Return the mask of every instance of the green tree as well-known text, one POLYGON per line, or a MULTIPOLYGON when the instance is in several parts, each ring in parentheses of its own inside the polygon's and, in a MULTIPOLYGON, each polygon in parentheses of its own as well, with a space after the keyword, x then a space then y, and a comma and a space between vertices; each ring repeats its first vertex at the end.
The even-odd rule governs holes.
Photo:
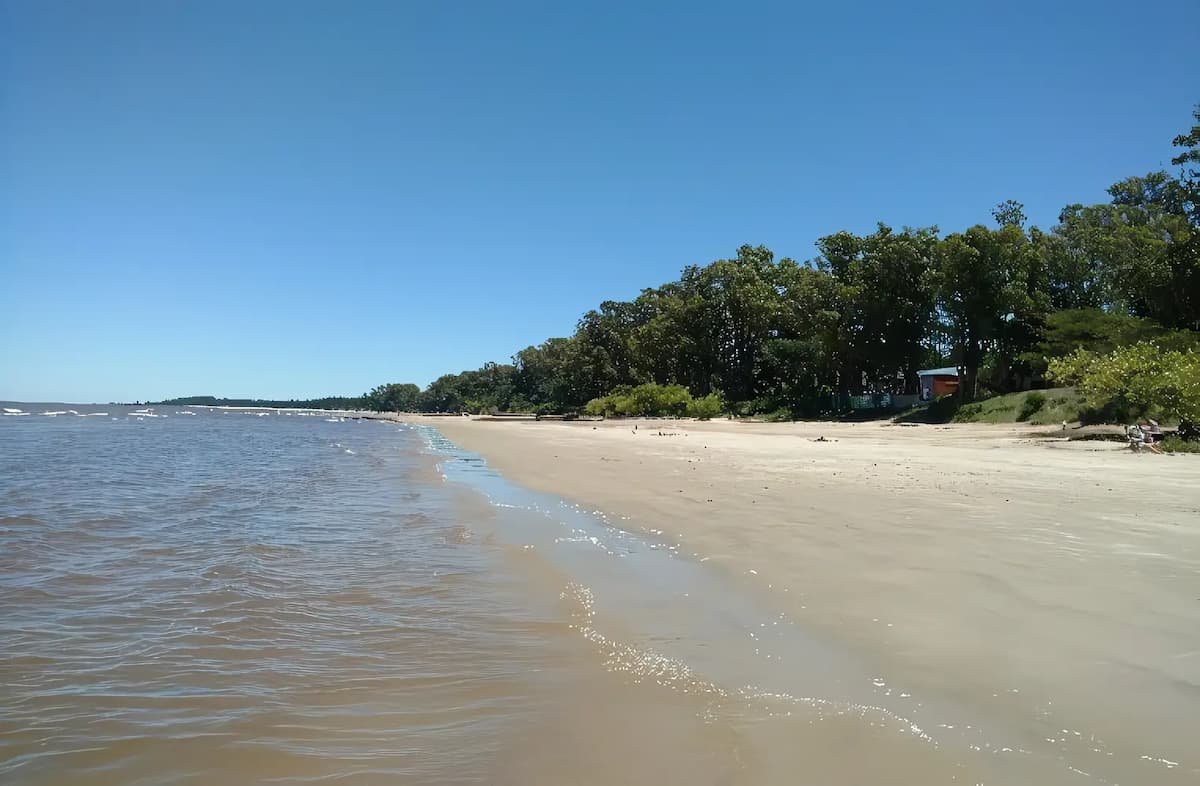
POLYGON ((461 412, 464 408, 464 400, 461 390, 460 374, 446 374, 434 380, 422 391, 418 407, 420 411, 429 412, 461 412))
POLYGON ((1196 328, 1200 323, 1200 261, 1197 257, 1197 228, 1189 224, 1187 191, 1181 183, 1164 172, 1153 172, 1141 177, 1131 177, 1114 184, 1109 190, 1112 201, 1106 204, 1069 206, 1063 210, 1055 232, 1080 260, 1078 264, 1094 276, 1099 305, 1154 319, 1170 327, 1196 328))
POLYGON ((1200 227, 1200 104, 1193 109, 1193 125, 1188 133, 1178 135, 1173 141, 1174 146, 1181 148, 1181 152, 1172 159, 1172 164, 1181 167, 1180 181, 1183 188, 1185 207, 1193 227, 1200 227))
POLYGON ((395 412, 408 411, 414 411, 419 408, 421 391, 417 385, 409 383, 390 383, 375 387, 363 397, 366 408, 375 411, 391 411, 395 412))
POLYGON ((1024 204, 1010 199, 1000 203, 993 209, 992 214, 998 225, 1002 227, 1011 226, 1016 226, 1022 229, 1026 222, 1027 218, 1024 212, 1024 204))
POLYGON ((1063 357, 1081 349, 1100 354, 1106 354, 1124 346, 1141 342, 1152 342, 1167 349, 1181 349, 1200 348, 1200 333, 1168 329, 1153 320, 1100 309, 1071 309, 1054 312, 1047 316, 1043 336, 1036 349, 1042 355, 1050 358, 1063 357))
MULTIPOLYGON (((1020 227, 1009 225, 994 231, 978 224, 963 233, 948 236, 937 248, 937 261, 932 277, 938 296, 938 308, 952 341, 955 360, 964 371, 959 390, 962 398, 973 398, 976 394, 979 371, 988 350, 997 351, 1001 357, 1011 359, 1024 350, 1036 323, 1047 308, 1045 295, 1038 288, 1042 267, 1032 243, 1020 227)), ((1010 369, 1002 367, 996 372, 1001 376, 1007 375, 1010 369)))
POLYGON ((781 298, 781 310, 772 337, 765 341, 755 374, 762 401, 755 406, 756 411, 769 412, 785 409, 794 413, 813 414, 829 409, 830 395, 838 387, 842 353, 849 345, 843 314, 846 288, 826 272, 785 259, 778 268, 778 285, 781 298))
POLYGON ((419 407, 421 411, 434 412, 473 412, 506 411, 510 409, 515 393, 514 377, 515 369, 512 365, 487 363, 479 369, 464 371, 458 374, 447 374, 435 380, 421 393, 419 407))
POLYGON ((515 371, 513 381, 516 395, 529 404, 532 410, 545 412, 555 411, 563 412, 576 410, 596 395, 604 379, 597 377, 595 367, 584 354, 586 347, 575 338, 552 338, 537 346, 532 346, 518 352, 513 359, 515 371))
POLYGON ((589 311, 580 319, 574 336, 578 349, 577 359, 586 370, 586 376, 591 389, 589 398, 599 396, 620 384, 631 384, 635 382, 633 357, 630 344, 633 330, 643 322, 643 315, 634 303, 618 301, 604 301, 598 309, 589 311))
POLYGON ((754 371, 764 343, 771 335, 780 307, 780 299, 776 284, 776 269, 771 251, 763 246, 742 245, 738 250, 736 258, 716 261, 696 272, 702 307, 691 310, 690 317, 704 320, 691 331, 693 336, 698 335, 715 362, 711 380, 694 380, 702 393, 718 387, 735 400, 748 400, 755 397, 757 389, 754 371))
POLYGON ((1152 342, 1140 342, 1103 355, 1081 350, 1069 356, 1051 361, 1049 374, 1062 383, 1076 385, 1088 404, 1098 409, 1109 407, 1140 414, 1155 412, 1168 419, 1179 420, 1182 430, 1191 431, 1200 423, 1200 351, 1165 350, 1152 342))
POLYGON ((689 267, 684 270, 681 280, 642 293, 635 302, 643 319, 631 333, 630 346, 633 362, 633 381, 651 381, 661 384, 680 383, 700 392, 706 392, 713 387, 717 370, 717 332, 719 325, 709 317, 709 307, 699 268, 689 267))
POLYGON ((875 233, 860 237, 844 231, 817 241, 822 254, 818 262, 819 267, 829 272, 840 286, 836 300, 841 306, 842 325, 840 330, 842 371, 841 389, 846 392, 915 392, 917 382, 916 371, 927 360, 935 303, 932 274, 934 249, 937 245, 937 228, 896 231, 880 223, 875 233))
POLYGON ((1038 255, 1046 276, 1046 292, 1051 310, 1099 308, 1108 304, 1109 298, 1102 279, 1098 261, 1075 244, 1067 237, 1057 232, 1044 232, 1034 227, 1030 232, 1031 241, 1038 255))

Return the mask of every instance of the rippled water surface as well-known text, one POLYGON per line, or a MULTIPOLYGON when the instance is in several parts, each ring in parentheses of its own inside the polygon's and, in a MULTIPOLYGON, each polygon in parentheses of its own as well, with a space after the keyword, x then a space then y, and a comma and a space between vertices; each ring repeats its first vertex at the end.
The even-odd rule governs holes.
POLYGON ((538 690, 525 675, 553 665, 552 606, 507 582, 489 550, 474 542, 467 519, 483 516, 442 486, 415 439, 385 425, 294 416, 186 415, 160 410, 158 418, 125 415, 6 418, 0 424, 0 653, 5 685, 0 700, 0 781, 7 783, 126 783, 211 782, 218 772, 248 780, 320 780, 334 775, 393 782, 468 780, 485 775, 499 748, 504 726, 522 722, 538 690))

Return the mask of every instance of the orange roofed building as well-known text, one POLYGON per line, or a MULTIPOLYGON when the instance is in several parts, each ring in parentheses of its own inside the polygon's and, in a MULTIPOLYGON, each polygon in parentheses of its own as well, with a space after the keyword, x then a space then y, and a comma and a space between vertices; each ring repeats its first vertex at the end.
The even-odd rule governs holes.
POLYGON ((942 368, 922 370, 918 371, 920 396, 922 401, 930 401, 942 396, 956 393, 959 385, 959 373, 957 367, 946 367, 942 368))

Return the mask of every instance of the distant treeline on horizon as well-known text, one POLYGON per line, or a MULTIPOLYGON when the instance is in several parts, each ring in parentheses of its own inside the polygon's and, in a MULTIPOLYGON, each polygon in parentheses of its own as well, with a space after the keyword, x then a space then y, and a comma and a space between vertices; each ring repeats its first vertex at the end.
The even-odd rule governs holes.
POLYGON ((332 396, 314 399, 269 400, 259 399, 241 399, 219 398, 212 396, 190 396, 169 399, 158 402, 147 402, 165 406, 206 406, 293 408, 306 409, 363 409, 365 405, 365 396, 332 396))

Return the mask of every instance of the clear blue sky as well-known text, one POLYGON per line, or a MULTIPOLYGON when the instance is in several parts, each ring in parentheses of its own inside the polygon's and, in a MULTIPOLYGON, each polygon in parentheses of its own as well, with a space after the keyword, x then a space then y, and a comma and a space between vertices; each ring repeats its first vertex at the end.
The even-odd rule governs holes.
POLYGON ((956 230, 983 220, 1003 198, 1022 200, 1034 222, 1048 226, 1069 202, 1101 201, 1108 183, 1169 164, 1171 137, 1184 130, 1200 97, 1200 4, 1193 0, 1150 2, 663 3, 581 2, 217 2, 0 0, 0 399, 106 401, 194 394, 281 397, 360 392, 383 380, 426 383, 441 373, 479 366, 550 336, 569 334, 585 309, 675 277, 682 266, 731 255, 740 243, 765 243, 782 256, 809 259, 816 237, 841 229, 869 231, 876 221, 956 230))

